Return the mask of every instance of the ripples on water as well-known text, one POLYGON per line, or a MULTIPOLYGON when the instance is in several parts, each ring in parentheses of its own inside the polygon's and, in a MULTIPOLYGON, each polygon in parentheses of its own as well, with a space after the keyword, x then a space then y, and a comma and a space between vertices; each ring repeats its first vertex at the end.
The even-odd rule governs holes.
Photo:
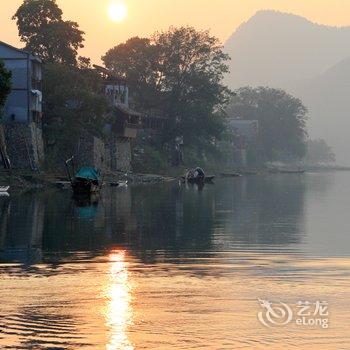
POLYGON ((350 290, 349 227, 347 220, 350 196, 347 173, 257 177, 219 181, 213 186, 207 186, 201 191, 194 187, 187 188, 172 184, 106 191, 97 204, 74 202, 66 192, 37 192, 0 200, 0 345, 1 349, 219 349, 302 349, 348 349, 350 345, 348 307, 350 290), (300 300, 325 300, 329 302, 330 328, 289 325, 266 328, 257 321, 257 313, 261 310, 257 298, 293 304, 300 300))

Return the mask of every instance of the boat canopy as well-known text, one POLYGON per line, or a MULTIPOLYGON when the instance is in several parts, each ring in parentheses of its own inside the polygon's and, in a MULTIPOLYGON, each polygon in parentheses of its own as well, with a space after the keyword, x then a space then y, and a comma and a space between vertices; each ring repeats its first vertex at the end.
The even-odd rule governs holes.
POLYGON ((75 176, 75 178, 88 179, 86 180, 100 181, 101 175, 99 170, 95 168, 89 167, 82 167, 75 176))

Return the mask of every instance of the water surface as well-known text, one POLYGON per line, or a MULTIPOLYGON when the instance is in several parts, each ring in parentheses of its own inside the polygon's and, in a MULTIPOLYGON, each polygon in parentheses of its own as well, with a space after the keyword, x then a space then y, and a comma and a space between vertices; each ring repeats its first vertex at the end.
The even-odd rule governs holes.
POLYGON ((348 218, 350 205, 350 174, 345 172, 334 173, 256 176, 219 180, 200 189, 175 183, 104 190, 101 198, 88 201, 73 199, 69 191, 35 191, 0 199, 0 349, 282 349, 348 349, 350 342, 349 300, 350 296, 350 223, 348 218), (287 303, 294 308, 298 301, 327 301, 329 306, 329 327, 289 324, 266 327, 259 322, 257 315, 262 309, 258 299, 287 303))

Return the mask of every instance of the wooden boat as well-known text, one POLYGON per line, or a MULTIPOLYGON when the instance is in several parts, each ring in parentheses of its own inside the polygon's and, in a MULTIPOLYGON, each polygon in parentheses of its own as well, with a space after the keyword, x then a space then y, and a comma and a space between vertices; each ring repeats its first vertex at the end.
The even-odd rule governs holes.
POLYGON ((10 186, 0 186, 0 192, 4 193, 8 191, 10 188, 10 186))
POLYGON ((67 175, 71 184, 72 189, 75 194, 92 194, 100 192, 102 187, 103 183, 100 170, 92 167, 83 167, 73 176, 71 175, 75 173, 75 167, 74 156, 64 162, 66 165, 67 175))
POLYGON ((187 172, 182 178, 183 181, 187 181, 189 183, 197 184, 212 183, 215 177, 216 176, 206 176, 203 170, 199 167, 198 167, 194 169, 189 169, 187 172))
POLYGON ((186 178, 186 176, 183 176, 181 177, 183 181, 188 181, 186 182, 196 184, 205 183, 212 183, 215 178, 215 176, 206 176, 203 178, 186 178))
POLYGON ((215 178, 216 177, 212 175, 210 176, 205 176, 204 179, 189 179, 189 182, 198 183, 212 183, 215 178))
POLYGON ((90 167, 82 167, 74 177, 71 181, 71 185, 74 193, 82 193, 91 194, 100 192, 102 185, 102 180, 100 172, 98 169, 90 167))

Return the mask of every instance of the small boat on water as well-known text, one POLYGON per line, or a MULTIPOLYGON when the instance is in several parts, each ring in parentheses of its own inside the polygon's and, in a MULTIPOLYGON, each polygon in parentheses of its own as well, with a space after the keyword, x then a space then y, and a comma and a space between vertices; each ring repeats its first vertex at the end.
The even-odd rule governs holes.
POLYGON ((74 193, 80 193, 91 194, 96 193, 100 191, 102 187, 102 179, 101 175, 100 170, 90 167, 82 167, 76 174, 71 181, 71 185, 74 193))
POLYGON ((184 180, 190 183, 213 183, 213 182, 215 178, 215 176, 205 176, 204 178, 200 179, 195 178, 191 178, 185 179, 187 178, 183 177, 184 180))
POLYGON ((75 167, 74 156, 65 162, 66 166, 67 174, 69 180, 74 194, 82 194, 87 195, 94 194, 100 192, 103 184, 103 180, 99 169, 92 167, 82 167, 76 174, 75 171, 75 167), (71 175, 74 174, 75 172, 75 176, 71 175))
POLYGON ((197 184, 212 183, 215 177, 216 176, 210 175, 212 176, 206 176, 204 172, 201 168, 197 167, 198 168, 188 170, 186 174, 183 177, 182 175, 182 180, 188 182, 188 183, 197 184))

